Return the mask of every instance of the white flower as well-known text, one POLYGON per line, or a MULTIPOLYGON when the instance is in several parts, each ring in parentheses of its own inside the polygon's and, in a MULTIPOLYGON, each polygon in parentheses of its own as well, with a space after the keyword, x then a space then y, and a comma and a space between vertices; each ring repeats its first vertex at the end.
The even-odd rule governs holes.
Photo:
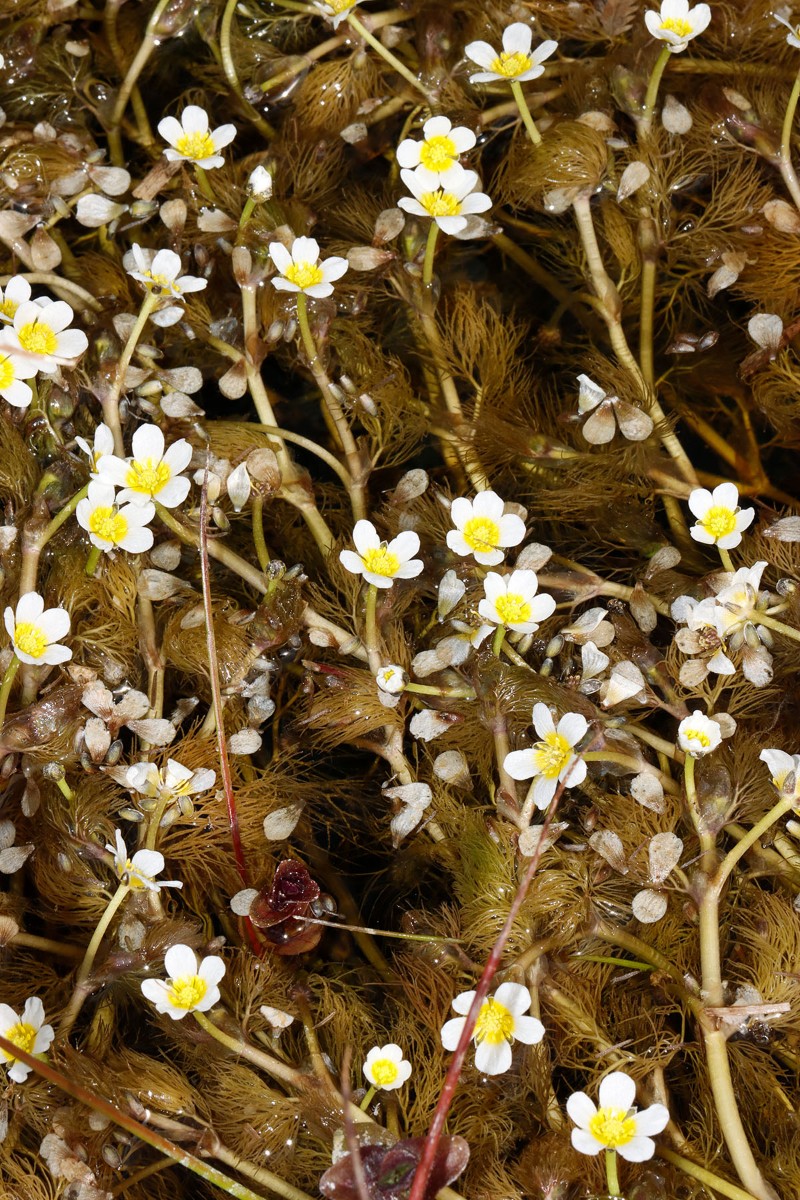
POLYGON ((772 783, 782 795, 796 797, 800 796, 800 755, 790 755, 783 751, 776 749, 766 749, 761 751, 759 759, 767 764, 771 775, 772 783))
POLYGON ((163 887, 182 888, 183 883, 175 881, 156 881, 155 877, 164 870, 165 860, 160 852, 141 848, 130 858, 121 832, 115 828, 115 845, 106 844, 104 848, 113 855, 115 870, 119 881, 133 890, 144 889, 158 892, 163 887))
POLYGON ((114 486, 98 480, 89 483, 87 497, 80 501, 76 509, 76 517, 81 527, 86 530, 93 545, 104 551, 120 549, 133 553, 141 553, 151 548, 154 539, 153 532, 146 527, 156 514, 153 503, 137 504, 126 504, 119 508, 114 507, 114 486))
POLYGON ((205 110, 195 105, 188 105, 181 114, 180 121, 170 115, 158 123, 158 133, 171 145, 164 153, 169 161, 189 161, 205 169, 223 167, 224 159, 218 152, 232 141, 236 135, 236 127, 232 124, 227 124, 209 132, 209 118, 205 110))
POLYGON ((126 772, 126 783, 129 788, 143 795, 166 802, 207 790, 214 785, 216 778, 215 770, 204 768, 193 771, 174 760, 168 759, 165 769, 161 772, 154 763, 142 762, 132 765, 126 772))
POLYGON ((362 519, 354 527, 353 536, 356 552, 345 550, 341 551, 339 557, 342 564, 349 572, 362 575, 367 582, 381 588, 391 587, 396 579, 408 579, 418 576, 423 569, 423 562, 413 557, 419 549, 420 542, 417 534, 412 531, 404 531, 389 542, 381 541, 373 523, 362 519))
POLYGON ((532 30, 525 23, 513 23, 504 30, 502 37, 503 50, 499 53, 485 41, 472 42, 465 47, 465 55, 483 70, 470 76, 470 83, 482 83, 497 80, 516 81, 520 82, 537 78, 544 73, 543 61, 554 53, 558 45, 556 41, 546 40, 531 54, 532 30))
POLYGON ((517 546, 525 537, 525 524, 519 516, 512 514, 504 515, 504 501, 492 491, 487 490, 477 494, 473 501, 459 497, 452 502, 450 516, 456 528, 448 532, 446 540, 449 548, 460 556, 473 555, 477 563, 486 566, 493 566, 501 563, 504 557, 502 548, 517 546))
POLYGON ((170 982, 151 979, 144 980, 140 986, 145 997, 154 1003, 159 1013, 167 1014, 174 1020, 182 1019, 188 1012, 206 1012, 220 1000, 219 982, 225 974, 225 963, 220 956, 207 956, 199 963, 194 951, 186 944, 175 944, 166 953, 164 963, 170 982))
POLYGON ((730 549, 740 544, 742 532, 752 523, 756 512, 753 508, 740 509, 738 490, 733 483, 727 482, 719 485, 711 492, 703 488, 694 488, 688 499, 689 508, 699 522, 690 529, 691 537, 704 544, 714 544, 720 549, 730 549))
POLYGON ((662 0, 660 12, 650 10, 645 13, 645 22, 648 30, 654 38, 666 42, 671 53, 677 53, 686 49, 690 40, 702 33, 707 27, 711 19, 711 11, 707 3, 702 3, 690 8, 688 0, 662 0))
POLYGON ((363 1065, 363 1072, 369 1083, 375 1088, 390 1091, 401 1087, 410 1077, 412 1070, 411 1063, 404 1059, 402 1049, 398 1045, 390 1043, 382 1047, 373 1047, 369 1052, 366 1060, 363 1065))
POLYGON ((92 476, 96 476, 99 460, 106 455, 113 454, 114 448, 114 438, 111 430, 105 423, 101 423, 96 427, 92 446, 85 439, 79 436, 75 438, 76 443, 82 452, 87 455, 90 461, 92 476))
POLYGON ((28 281, 22 276, 16 275, 11 278, 4 289, 0 288, 0 322, 5 323, 12 322, 19 305, 31 300, 31 287, 28 281))
POLYGON ((405 689, 407 682, 407 676, 403 668, 397 665, 391 664, 380 669, 376 674, 376 683, 380 690, 394 695, 402 693, 405 689))
POLYGON ((800 49, 800 25, 794 25, 777 13, 772 13, 773 17, 790 31, 786 38, 786 43, 795 48, 800 49))
POLYGON ((249 197, 259 202, 265 202, 271 198, 273 187, 273 179, 271 173, 262 165, 258 165, 253 170, 248 178, 246 189, 249 197))
POLYGON ((180 274, 182 267, 180 256, 170 249, 155 250, 143 248, 134 242, 131 248, 123 257, 123 264, 128 274, 145 285, 147 291, 162 296, 180 298, 185 294, 205 289, 207 285, 207 281, 198 277, 180 274))
POLYGON ((333 28, 337 29, 339 25, 358 4, 361 0, 315 0, 315 6, 320 12, 325 17, 329 20, 333 28))
POLYGON ((535 632, 541 622, 551 615, 556 608, 555 600, 548 594, 537 595, 538 580, 535 572, 528 570, 515 570, 508 577, 489 571, 484 581, 485 598, 478 604, 478 612, 483 619, 495 625, 503 625, 514 632, 527 633, 535 632))
POLYGON ((400 142, 396 154, 397 163, 402 168, 413 169, 421 165, 430 171, 437 174, 444 172, 457 163, 460 155, 473 148, 476 143, 476 136, 473 131, 464 127, 454 127, 446 116, 436 116, 428 119, 422 127, 423 138, 422 142, 408 138, 400 142))
POLYGON ((556 728, 548 706, 540 702, 533 707, 533 724, 541 740, 528 749, 510 752, 504 759, 504 769, 515 780, 535 779, 533 790, 533 800, 539 809, 547 809, 560 782, 567 787, 573 787, 583 782, 587 773, 586 763, 575 755, 574 746, 587 734, 588 722, 581 714, 568 713, 561 717, 556 728))
MULTIPOLYGON (((0 1004, 0 1034, 13 1044, 29 1054, 39 1056, 45 1054, 54 1039, 54 1031, 52 1026, 44 1023, 44 1010, 41 1000, 36 996, 27 999, 21 1016, 17 1015, 7 1004, 0 1004)), ((0 1062, 12 1064, 8 1070, 8 1077, 16 1083, 24 1082, 32 1069, 16 1059, 10 1054, 0 1049, 0 1062)))
POLYGON ((63 301, 57 301, 43 306, 35 301, 25 301, 20 304, 14 313, 13 324, 4 328, 0 334, 0 352, 20 352, 25 361, 20 369, 29 371, 28 379, 40 371, 46 374, 53 374, 59 365, 74 365, 75 361, 88 348, 88 338, 83 331, 69 328, 74 315, 71 306, 63 301))
POLYGON ((572 1146, 581 1153, 594 1156, 602 1150, 612 1150, 628 1161, 639 1162, 654 1156, 655 1144, 650 1135, 662 1132, 669 1120, 669 1110, 658 1102, 638 1112, 634 1104, 636 1088, 633 1080, 625 1072, 615 1071, 606 1076, 601 1082, 599 1090, 599 1109, 585 1092, 574 1093, 567 1101, 567 1112, 577 1127, 571 1134, 572 1146))
POLYGON ((741 568, 731 575, 726 576, 731 581, 719 591, 715 599, 714 617, 718 636, 729 638, 748 621, 758 621, 758 605, 761 594, 759 590, 763 571, 768 565, 766 561, 760 561, 749 568, 741 568))
POLYGON ((400 173, 403 182, 415 198, 403 197, 398 200, 398 207, 417 216, 432 218, 443 232, 454 235, 465 229, 468 223, 465 217, 488 210, 492 203, 488 195, 475 190, 479 183, 479 178, 476 172, 468 170, 457 163, 441 173, 436 173, 421 165, 413 170, 403 169, 400 173))
POLYGON ((681 750, 693 757, 702 757, 714 751, 721 744, 722 736, 719 724, 697 710, 680 722, 678 729, 678 745, 681 750))
POLYGON ((179 473, 188 468, 192 455, 192 447, 184 438, 176 441, 165 450, 164 436, 158 425, 141 425, 134 433, 132 440, 132 456, 125 461, 112 454, 103 455, 98 466, 98 474, 103 483, 123 488, 116 499, 116 503, 146 506, 150 500, 156 500, 167 508, 174 508, 184 501, 190 489, 190 480, 179 473))
POLYGON ((32 401, 32 390, 30 386, 25 380, 30 378, 36 373, 29 358, 16 352, 12 349, 0 346, 0 395, 9 403, 15 407, 22 408, 28 408, 32 401))
POLYGON ((56 665, 72 658, 72 650, 58 643, 70 632, 70 614, 62 607, 45 610, 43 597, 35 592, 29 592, 20 597, 15 611, 10 607, 5 608, 4 619, 5 627, 12 640, 15 655, 22 662, 33 665, 56 665))
MULTIPOLYGON (((480 1009, 472 1036, 476 1046, 475 1063, 478 1071, 490 1075, 503 1073, 511 1067, 512 1056, 511 1046, 516 1039, 528 1045, 541 1042, 545 1031, 541 1021, 534 1017, 522 1015, 530 1009, 532 998, 528 989, 516 983, 507 982, 500 985, 493 997, 487 997, 480 1009)), ((453 1052, 458 1046, 475 994, 474 990, 460 994, 452 1002, 453 1009, 461 1015, 446 1022, 441 1031, 442 1046, 453 1052)))
POLYGON ((269 243, 269 253, 280 274, 270 280, 277 290, 302 293, 315 298, 323 298, 331 295, 333 291, 332 283, 342 277, 348 269, 347 259, 335 256, 319 262, 319 245, 315 239, 301 236, 294 239, 290 250, 278 241, 269 243))

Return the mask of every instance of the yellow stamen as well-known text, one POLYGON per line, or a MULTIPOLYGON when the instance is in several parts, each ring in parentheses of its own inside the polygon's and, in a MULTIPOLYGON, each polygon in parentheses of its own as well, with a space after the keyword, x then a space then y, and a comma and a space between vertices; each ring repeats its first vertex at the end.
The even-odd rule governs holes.
POLYGON ((444 171, 454 164, 458 157, 457 150, 451 137, 444 135, 439 135, 426 140, 423 144, 420 151, 420 163, 433 172, 440 172, 444 171))
POLYGON ((551 731, 544 736, 543 740, 533 746, 534 760, 541 775, 548 779, 556 779, 569 762, 573 755, 573 750, 566 738, 555 731, 551 731))
POLYGON ((393 578, 399 570, 401 565, 398 556, 391 552, 384 543, 378 547, 369 549, 361 556, 365 569, 371 573, 382 576, 393 578))
POLYGON ((499 596, 495 602, 495 609, 502 623, 508 625, 526 622, 531 618, 531 606, 527 599, 521 594, 508 594, 499 596))
POLYGON ((491 1045, 498 1045, 504 1041, 513 1041, 514 1017, 510 1010, 493 998, 488 998, 482 1006, 475 1025, 474 1038, 477 1043, 487 1042, 491 1045))
POLYGON ((22 348, 30 353, 50 355, 57 351, 57 338, 51 327, 38 319, 21 327, 17 332, 18 339, 22 348))
POLYGON ((684 731, 684 736, 688 741, 697 743, 705 749, 710 746, 710 739, 708 735, 700 731, 688 729, 684 731))
POLYGON ((628 1115, 626 1111, 608 1108, 602 1108, 589 1120, 589 1130, 592 1134, 604 1147, 612 1149, 629 1144, 636 1135, 636 1118, 628 1115))
POLYGON ((440 188, 433 192, 423 193, 420 199, 420 203, 432 217, 460 215, 461 203, 452 193, 447 192, 440 188))
POLYGON ((494 550, 498 546, 500 538, 500 529, 497 523, 486 517, 472 517, 465 524, 462 531, 464 538, 471 550, 484 553, 494 550))
POLYGON ((0 303, 0 315, 12 321, 19 304, 9 298, 4 298, 0 303))
POLYGON ((46 650, 49 644, 47 637, 41 628, 30 622, 24 622, 16 625, 14 636, 14 647, 33 658, 40 658, 46 650))
POLYGON ((722 506, 715 506, 710 508, 700 523, 710 536, 717 539, 727 536, 736 530, 736 513, 729 508, 722 506))
POLYGON ((122 514, 110 506, 100 506, 93 510, 89 517, 89 531, 104 540, 110 542, 114 545, 118 545, 125 537, 128 531, 128 522, 122 514))
POLYGON ((510 53, 503 51, 490 63, 489 70, 499 75, 512 79, 517 77, 529 69, 532 64, 531 57, 521 52, 510 53))
POLYGON ((198 975, 182 977, 173 980, 168 994, 170 1003, 177 1008, 192 1009, 200 1003, 206 994, 207 990, 207 983, 198 975))
POLYGON ((662 30, 672 32, 682 39, 691 36, 693 32, 693 27, 690 22, 683 18, 668 18, 662 22, 660 27, 662 30))
POLYGON ((177 152, 185 158, 194 161, 201 160, 216 154, 216 148, 209 131, 182 134, 175 145, 177 152))
POLYGON ((139 493, 150 496, 155 496, 165 487, 172 477, 172 473, 168 464, 162 460, 155 461, 150 458, 132 461, 129 465, 125 479, 126 487, 139 493))
MULTIPOLYGON (((33 1052, 37 1031, 33 1026, 25 1022, 21 1021, 3 1031, 3 1035, 6 1039, 25 1052, 31 1054, 33 1052)), ((7 1058, 8 1063, 14 1063, 16 1058, 7 1058)))
POLYGON ((0 390, 7 388, 15 381, 16 377, 14 366, 11 359, 7 356, 0 358, 0 390))
POLYGON ((397 1080, 398 1072, 398 1065, 395 1061, 388 1059, 374 1060, 370 1065, 376 1087, 382 1088, 392 1084, 397 1080))

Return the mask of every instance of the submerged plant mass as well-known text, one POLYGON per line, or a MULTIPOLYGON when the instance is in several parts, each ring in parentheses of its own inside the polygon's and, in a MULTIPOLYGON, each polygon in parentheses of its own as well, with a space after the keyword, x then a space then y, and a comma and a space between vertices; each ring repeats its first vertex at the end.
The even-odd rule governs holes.
POLYGON ((793 456, 800 450, 799 10, 761 0, 529 0, 381 6, 378 0, 19 0, 4 11, 0 98, 0 580, 0 1176, 9 1198, 165 1200, 213 1196, 348 1200, 677 1200, 779 1200, 799 1194, 800 1024, 800 499, 793 456))

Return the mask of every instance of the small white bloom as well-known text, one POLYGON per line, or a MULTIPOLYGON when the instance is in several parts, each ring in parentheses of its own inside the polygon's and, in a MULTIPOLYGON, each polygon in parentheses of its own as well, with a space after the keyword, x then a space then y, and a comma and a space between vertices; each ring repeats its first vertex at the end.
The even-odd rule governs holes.
POLYGON ((334 30, 338 28, 340 24, 360 2, 360 0, 315 0, 315 6, 325 18, 329 20, 334 30))
MULTIPOLYGON (((480 1072, 491 1075, 504 1073, 510 1068, 512 1060, 511 1046, 516 1039, 528 1045, 541 1042, 545 1032, 544 1027, 537 1018, 523 1015, 531 1008, 532 998, 528 989, 512 981, 500 985, 494 995, 485 999, 480 1009, 472 1036, 476 1046, 475 1065, 480 1072)), ((452 1002, 453 1009, 461 1015, 446 1022, 441 1031, 442 1046, 452 1052, 458 1047, 476 991, 468 991, 458 995, 452 1002)))
POLYGON ((141 425, 132 436, 132 456, 125 461, 112 454, 103 455, 98 466, 98 474, 103 483, 123 488, 117 497, 116 503, 145 506, 153 499, 168 508, 178 507, 185 499, 191 486, 190 480, 181 474, 189 465, 192 455, 192 447, 184 438, 176 441, 165 450, 164 436, 158 425, 141 425))
MULTIPOLYGON (((45 1012, 41 1001, 38 997, 27 998, 22 1014, 18 1015, 6 1004, 0 1004, 0 1034, 16 1046, 31 1055, 40 1056, 46 1053, 54 1039, 54 1031, 52 1025, 44 1023, 45 1012)), ((16 1059, 4 1050, 0 1050, 0 1062, 11 1064, 8 1070, 9 1079, 17 1083, 23 1083, 32 1069, 16 1059)))
POLYGON ((788 29, 789 33, 786 38, 786 43, 795 48, 800 49, 800 25, 794 25, 777 13, 772 13, 773 17, 788 29))
POLYGON ((232 142, 237 133, 234 124, 225 124, 209 133, 209 118, 205 110, 195 105, 187 105, 181 114, 180 121, 170 115, 158 123, 158 132, 171 146, 163 152, 168 160, 191 162, 205 169, 224 166, 224 159, 218 152, 232 142))
POLYGON ((702 3, 690 8, 688 0, 662 0, 660 12, 650 10, 645 13, 645 22, 648 30, 654 38, 666 42, 671 53, 677 53, 686 49, 690 41, 706 29, 711 19, 711 10, 707 3, 702 3))
POLYGON ((258 165, 251 173, 247 182, 247 193, 252 199, 263 203, 271 198, 273 187, 273 181, 271 173, 262 165, 258 165))
POLYGON ((76 444, 83 453, 89 458, 92 475, 96 475, 99 461, 104 455, 113 454, 114 448, 114 438, 111 430, 105 423, 100 423, 96 428, 92 446, 83 437, 75 437, 76 444))
POLYGON ((181 259, 173 250, 165 249, 155 251, 141 247, 135 242, 123 258, 123 265, 130 276, 144 284, 147 291, 163 297, 182 298, 184 294, 206 289, 207 281, 198 277, 180 274, 182 268, 181 259))
POLYGON ((594 1156, 602 1150, 612 1150, 628 1161, 641 1162, 651 1158, 655 1151, 655 1144, 650 1135, 662 1132, 669 1120, 669 1110, 658 1102, 638 1112, 634 1104, 636 1089, 634 1081, 625 1072, 615 1071, 606 1076, 601 1082, 599 1090, 599 1109, 585 1092, 574 1093, 569 1098, 566 1106, 568 1114, 577 1127, 571 1134, 572 1146, 581 1153, 594 1156))
POLYGON ((700 710, 696 710, 688 717, 683 719, 678 728, 678 746, 685 753, 694 757, 702 757, 714 751, 721 744, 722 736, 719 724, 715 721, 703 714, 700 710))
POLYGON ((380 669, 376 674, 376 683, 380 690, 394 695, 402 693, 405 689, 407 682, 407 675, 401 666, 390 664, 380 669))
MULTIPOLYGON (((119 549, 134 553, 141 553, 152 548, 154 537, 152 531, 146 527, 156 514, 153 503, 137 504, 126 504, 119 508, 115 507, 115 491, 112 485, 98 480, 89 483, 87 497, 80 501, 76 509, 76 517, 80 526, 88 532, 91 543, 103 551, 119 549)), ((109 456, 104 456, 100 461, 100 466, 109 456)))
POLYGON ((4 289, 0 287, 0 323, 11 323, 20 304, 31 300, 32 291, 29 281, 22 276, 16 274, 8 282, 4 289))
POLYGON ((423 141, 408 138, 401 141, 397 148, 396 159, 400 168, 413 169, 421 165, 435 174, 441 174, 458 162, 459 156, 473 148, 476 143, 476 135, 465 127, 454 127, 446 116, 436 116, 428 119, 422 127, 423 141))
POLYGON ((214 785, 216 778, 215 770, 204 768, 193 771, 174 760, 168 759, 165 770, 161 771, 154 763, 144 762, 137 763, 128 768, 126 775, 127 786, 138 793, 163 802, 205 791, 214 785))
POLYGON ((478 613, 484 620, 520 633, 534 633, 538 628, 540 623, 555 612, 556 603, 551 595, 544 593, 537 596, 538 582, 536 573, 528 570, 515 570, 508 577, 489 571, 484 581, 485 598, 478 605, 478 613))
POLYGON ((316 239, 301 236, 294 239, 290 250, 278 241, 269 243, 269 254, 280 274, 270 280, 277 290, 302 293, 315 298, 323 298, 331 295, 334 290, 332 284, 344 275, 348 268, 347 260, 336 256, 319 261, 320 250, 316 239))
POLYGON ((703 488, 693 489, 688 500, 689 508, 699 522, 690 528, 691 537, 704 544, 714 544, 720 549, 730 549, 740 544, 743 531, 749 527, 756 515, 753 508, 740 509, 738 489, 733 483, 727 482, 716 486, 712 492, 703 488))
POLYGON ((455 529, 448 532, 446 540, 449 548, 455 553, 461 556, 473 555, 477 563, 486 566, 498 565, 504 558, 503 548, 519 545, 525 535, 525 524, 518 515, 504 513, 504 502, 495 492, 487 490, 477 494, 473 502, 461 496, 452 502, 450 513, 455 529))
POLYGON ((168 1015, 174 1020, 180 1020, 188 1013, 196 1011, 206 1012, 220 1000, 219 982, 225 974, 225 963, 220 956, 207 956, 199 962, 193 950, 185 944, 175 944, 166 952, 164 965, 170 981, 147 979, 142 982, 141 989, 145 997, 156 1005, 157 1012, 168 1015))
POLYGON ((770 771, 772 783, 783 796, 800 797, 800 755, 792 755, 777 749, 766 749, 761 751, 759 759, 766 763, 770 771))
POLYGON ((373 1047, 369 1052, 366 1060, 363 1065, 363 1072, 369 1083, 375 1088, 388 1091, 397 1089, 403 1085, 411 1075, 412 1069, 410 1062, 404 1059, 403 1052, 400 1046, 391 1043, 381 1047, 373 1047))
POLYGON ((155 877, 164 870, 165 862, 163 855, 159 852, 141 848, 130 858, 121 831, 115 828, 115 845, 106 844, 105 849, 113 855, 115 871, 120 882, 134 890, 143 889, 157 892, 163 887, 182 888, 183 883, 175 881, 156 881, 155 877))
POLYGON ((717 632, 720 637, 729 638, 743 627, 748 622, 758 622, 758 606, 762 596, 766 599, 766 593, 760 593, 761 576, 768 564, 764 561, 759 561, 749 568, 741 568, 727 577, 730 582, 719 591, 715 599, 714 616, 717 632))
POLYGON ((88 339, 84 331, 69 328, 74 315, 71 306, 62 300, 43 305, 35 301, 24 301, 16 308, 12 324, 5 327, 0 334, 0 351, 7 354, 15 352, 25 360, 20 369, 27 379, 40 372, 53 375, 59 365, 72 366, 88 347, 88 339))
POLYGON ((483 41, 472 42, 465 47, 466 57, 483 69, 470 76, 470 83, 483 83, 498 80, 523 82, 537 78, 543 74, 545 69, 541 64, 554 53, 558 45, 557 41, 547 40, 541 44, 531 53, 532 29, 524 23, 513 23, 504 30, 502 37, 503 50, 498 52, 490 45, 483 41))
POLYGON ((510 752, 504 759, 504 769, 515 780, 535 779, 532 796, 536 805, 541 811, 548 807, 560 782, 566 787, 578 786, 585 779, 587 772, 586 763, 575 754, 574 748, 588 732, 588 722, 581 714, 568 713, 561 717, 556 728, 548 706, 540 702, 533 707, 533 724, 541 740, 528 749, 510 752))
POLYGON ((0 396, 13 406, 19 408, 26 408, 30 406, 33 394, 30 385, 24 381, 31 378, 36 374, 29 358, 16 352, 12 349, 0 346, 0 396))
POLYGON ((413 170, 403 169, 400 173, 402 181, 414 197, 401 197, 397 203, 400 208, 417 216, 432 218, 443 232, 456 235, 467 227, 467 216, 483 212, 491 208, 492 202, 488 195, 476 190, 480 181, 476 172, 463 168, 458 162, 442 173, 436 173, 421 165, 413 170))
POLYGON ((70 632, 70 614, 62 607, 45 610, 43 597, 35 592, 29 592, 20 597, 15 611, 10 607, 5 608, 4 619, 5 627, 12 640, 15 655, 22 662, 33 665, 56 665, 72 658, 72 650, 58 643, 70 632))
POLYGON ((412 531, 404 531, 389 542, 381 541, 373 523, 362 519, 354 527, 353 536, 356 552, 344 549, 339 555, 341 563, 349 572, 362 575, 367 582, 381 588, 391 587, 396 579, 408 579, 418 576, 423 569, 423 562, 413 557, 419 549, 420 542, 417 534, 412 531))

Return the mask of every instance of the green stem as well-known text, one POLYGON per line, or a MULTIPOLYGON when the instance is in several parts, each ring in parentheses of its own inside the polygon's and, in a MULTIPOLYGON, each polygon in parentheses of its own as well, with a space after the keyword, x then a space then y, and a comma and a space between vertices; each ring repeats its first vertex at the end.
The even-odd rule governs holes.
MULTIPOLYGON (((154 49, 159 44, 154 32, 158 22, 171 0, 159 0, 152 12, 147 24, 145 35, 120 87, 111 117, 111 127, 109 131, 109 142, 116 147, 119 140, 119 129, 132 92, 142 71, 154 49)), ((139 130, 152 143, 154 139, 148 123, 147 128, 139 130)))
POLYGON ((660 781, 665 791, 674 794, 679 794, 680 790, 676 782, 650 763, 618 752, 606 750, 585 752, 581 757, 587 762, 611 762, 628 768, 635 773, 647 772, 656 776, 660 781))
POLYGON ((356 32, 399 74, 428 100, 429 98, 427 90, 418 78, 377 39, 367 29, 351 10, 347 15, 346 19, 351 28, 356 32))
POLYGON ((202 1012, 195 1010, 191 1013, 204 1031, 227 1049, 233 1052, 236 1056, 245 1058, 271 1076, 300 1089, 305 1088, 310 1080, 308 1076, 284 1063, 280 1060, 252 1046, 241 1038, 233 1037, 227 1034, 219 1028, 202 1012))
POLYGON ((729 876, 733 868, 742 857, 761 837, 769 828, 795 807, 797 800, 793 797, 783 797, 745 834, 723 859, 715 874, 714 883, 715 888, 721 888, 729 876))
POLYGON ((403 691, 413 693, 427 695, 433 695, 445 698, 462 699, 475 699, 476 694, 473 688, 447 688, 415 683, 407 683, 403 691))
POLYGON ((791 141, 792 127, 800 93, 800 73, 799 71, 792 88, 786 110, 782 127, 781 146, 781 157, 784 162, 791 163, 791 141))
POLYGON ((672 1164, 689 1176, 699 1181, 712 1191, 717 1192, 731 1200, 754 1200, 752 1193, 744 1190, 686 1158, 658 1144, 656 1151, 657 1156, 672 1164))
POLYGON ((0 688, 0 732, 4 724, 9 696, 15 678, 20 666, 20 661, 15 654, 14 654, 4 674, 0 688))
POLYGON ((424 260, 422 281, 424 287, 429 287, 432 280, 436 245, 439 232, 439 227, 436 221, 432 220, 428 235, 424 260))
POLYGON ((605 1152, 605 1164, 608 1192, 610 1197, 617 1197, 621 1196, 617 1167, 617 1155, 615 1149, 607 1149, 605 1152))
POLYGON ((718 546, 717 548, 724 570, 728 572, 733 573, 735 569, 729 553, 727 550, 718 546))
MULTIPOLYGON (((245 97, 232 56, 231 47, 231 35, 233 19, 239 0, 227 0, 220 24, 219 39, 220 58, 227 81, 245 109, 250 120, 266 140, 270 140, 275 132, 273 128, 245 97)), ((255 202, 249 199, 245 208, 247 216, 243 214, 239 227, 246 223, 255 202)))
MULTIPOLYGON (((208 554, 226 566, 260 593, 264 593, 267 589, 266 581, 262 573, 222 542, 213 539, 208 541, 208 554)), ((177 520, 168 509, 156 501, 156 510, 161 522, 185 544, 199 550, 199 536, 196 530, 190 529, 177 520)))
POLYGON ((511 80, 510 83, 512 92, 523 122, 534 145, 538 146, 542 143, 542 138, 534 121, 523 92, 521 84, 518 80, 511 80))
POLYGON ((317 443, 306 437, 278 426, 260 422, 259 424, 251 427, 259 428, 268 434, 272 434, 287 442, 298 445, 314 455, 330 467, 348 489, 352 486, 351 476, 345 467, 328 451, 317 443))
POLYGON ((800 641, 800 630, 798 630, 762 613, 754 614, 756 622, 772 629, 793 640, 800 641))
POLYGON ((216 198, 209 182, 205 169, 197 163, 193 164, 196 179, 199 189, 203 196, 212 203, 216 204, 216 198))
POLYGON ((85 565, 85 574, 90 577, 94 576, 99 562, 102 551, 100 547, 92 546, 85 565))
POLYGON ((653 114, 660 84, 666 66, 671 56, 671 52, 668 46, 664 46, 659 55, 650 77, 644 103, 644 109, 639 124, 640 131, 647 134, 651 129, 653 114))
POLYGON ((110 900, 91 938, 76 976, 76 981, 70 1002, 62 1020, 59 1032, 65 1039, 69 1034, 88 994, 85 984, 92 970, 99 947, 118 909, 130 890, 130 885, 121 882, 110 900))
POLYGON ((376 1091, 375 1085, 370 1085, 359 1107, 362 1111, 366 1111, 376 1091))
POLYGON ((265 1168, 242 1158, 217 1142, 213 1147, 213 1157, 286 1200, 313 1200, 310 1196, 265 1168))
POLYGON ((259 493, 252 498, 251 521, 254 546, 260 567, 266 573, 270 563, 270 556, 265 539, 263 521, 263 498, 259 493))
POLYGON ((381 667, 381 659, 379 637, 377 623, 377 601, 378 589, 376 585, 370 584, 368 590, 365 609, 365 645, 369 658, 370 669, 374 676, 381 667))
POLYGON ((126 373, 136 347, 151 314, 159 301, 159 297, 153 291, 148 291, 144 297, 134 326, 124 347, 117 366, 114 383, 109 394, 105 397, 100 396, 104 420, 111 430, 114 438, 114 451, 117 456, 124 457, 124 444, 119 414, 119 400, 124 390, 126 373))
POLYGON ((503 625, 499 625, 496 630, 493 636, 492 647, 492 652, 494 656, 499 658, 501 653, 506 634, 506 630, 503 625))

